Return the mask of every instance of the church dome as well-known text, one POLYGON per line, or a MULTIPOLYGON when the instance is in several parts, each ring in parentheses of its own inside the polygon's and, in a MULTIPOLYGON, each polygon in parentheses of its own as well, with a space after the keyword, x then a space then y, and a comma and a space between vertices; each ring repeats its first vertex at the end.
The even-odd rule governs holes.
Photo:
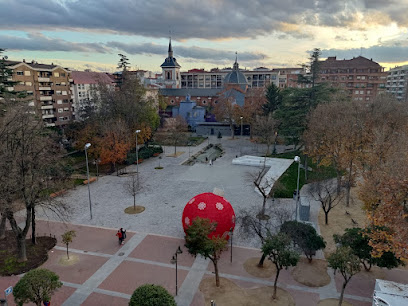
POLYGON ((236 58, 236 60, 233 66, 233 70, 226 75, 224 79, 224 84, 231 84, 246 85, 248 84, 247 80, 245 76, 239 69, 239 65, 236 58))

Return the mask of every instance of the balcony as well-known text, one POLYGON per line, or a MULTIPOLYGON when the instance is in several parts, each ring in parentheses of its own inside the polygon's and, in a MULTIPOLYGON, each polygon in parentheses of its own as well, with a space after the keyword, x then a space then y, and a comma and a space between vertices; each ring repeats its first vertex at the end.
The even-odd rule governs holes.
POLYGON ((44 119, 48 119, 53 118, 56 116, 53 114, 43 114, 42 117, 44 119))
POLYGON ((51 104, 49 105, 42 105, 41 108, 42 110, 49 109, 53 109, 53 105, 51 104))
POLYGON ((41 96, 40 99, 40 101, 52 101, 52 96, 41 96))
POLYGON ((45 126, 48 127, 54 127, 55 125, 55 123, 47 123, 46 121, 45 126))
POLYGON ((39 90, 42 91, 51 90, 51 87, 39 87, 39 90))
POLYGON ((38 82, 50 82, 50 78, 46 77, 38 77, 38 82))

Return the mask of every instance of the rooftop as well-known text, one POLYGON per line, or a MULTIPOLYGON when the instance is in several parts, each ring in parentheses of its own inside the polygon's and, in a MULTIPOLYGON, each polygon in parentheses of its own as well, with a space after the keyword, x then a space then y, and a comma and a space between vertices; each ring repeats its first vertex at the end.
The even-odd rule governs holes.
POLYGON ((71 77, 73 80, 74 84, 96 84, 100 83, 105 84, 114 84, 112 79, 105 73, 101 72, 81 71, 72 71, 71 73, 71 77))

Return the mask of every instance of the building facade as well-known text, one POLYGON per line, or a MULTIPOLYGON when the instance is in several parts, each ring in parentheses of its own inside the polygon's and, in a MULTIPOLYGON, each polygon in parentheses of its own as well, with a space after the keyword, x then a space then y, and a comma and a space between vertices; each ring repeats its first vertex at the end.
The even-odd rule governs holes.
POLYGON ((389 70, 388 72, 386 88, 388 93, 389 93, 396 97, 399 101, 408 102, 408 64, 403 66, 399 66, 389 70))
POLYGON ((169 42, 168 52, 168 56, 165 60, 161 66, 162 70, 162 77, 164 84, 165 88, 181 88, 181 78, 180 69, 181 67, 177 62, 176 58, 173 57, 173 51, 171 43, 171 38, 169 42))
POLYGON ((23 92, 27 94, 27 99, 31 106, 34 106, 38 114, 39 113, 47 126, 63 126, 75 119, 75 109, 73 103, 73 98, 70 87, 70 71, 57 65, 52 65, 39 64, 33 61, 29 63, 24 62, 10 61, 6 61, 6 65, 12 70, 12 81, 19 82, 9 89, 10 91, 23 92))
POLYGON ((71 86, 71 93, 72 91, 74 109, 76 110, 76 119, 80 121, 80 111, 85 105, 89 105, 96 96, 99 95, 99 86, 106 86, 108 90, 115 90, 115 82, 106 73, 98 72, 94 72, 87 70, 89 71, 71 71, 71 78, 72 79, 71 86))
POLYGON ((387 74, 382 66, 370 59, 361 56, 348 60, 337 60, 336 57, 328 57, 327 60, 320 62, 319 70, 320 70, 317 82, 322 83, 329 83, 333 86, 339 87, 347 91, 354 100, 365 101, 369 101, 375 98, 380 93, 385 91, 386 89, 387 74))

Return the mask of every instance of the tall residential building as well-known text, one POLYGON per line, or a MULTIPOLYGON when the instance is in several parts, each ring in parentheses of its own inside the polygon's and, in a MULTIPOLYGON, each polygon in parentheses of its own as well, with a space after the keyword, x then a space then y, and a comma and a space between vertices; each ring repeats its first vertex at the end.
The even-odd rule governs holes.
POLYGON ((367 101, 371 100, 380 93, 385 91, 385 89, 387 74, 382 66, 372 60, 361 56, 348 60, 337 60, 335 56, 333 57, 328 57, 327 60, 320 62, 319 71, 320 69, 318 83, 327 82, 348 91, 351 96, 354 100, 367 101))
POLYGON ((400 101, 408 102, 408 64, 403 66, 396 67, 388 71, 387 82, 386 89, 387 87, 387 92, 395 96, 400 101))
POLYGON ((70 71, 58 65, 53 65, 39 64, 34 61, 28 63, 23 60, 23 62, 13 61, 6 61, 6 65, 12 70, 12 80, 19 83, 8 89, 18 92, 26 92, 28 101, 36 110, 41 116, 47 126, 61 126, 65 125, 75 118, 75 113, 70 88, 70 71))
POLYGON ((72 71, 71 74, 72 81, 71 86, 71 91, 73 95, 73 101, 74 107, 77 113, 76 115, 76 119, 81 119, 78 113, 81 109, 83 107, 89 103, 93 103, 91 101, 97 97, 94 96, 99 94, 99 90, 98 85, 106 85, 108 90, 115 90, 115 83, 113 79, 105 73, 101 72, 81 71, 72 71))

